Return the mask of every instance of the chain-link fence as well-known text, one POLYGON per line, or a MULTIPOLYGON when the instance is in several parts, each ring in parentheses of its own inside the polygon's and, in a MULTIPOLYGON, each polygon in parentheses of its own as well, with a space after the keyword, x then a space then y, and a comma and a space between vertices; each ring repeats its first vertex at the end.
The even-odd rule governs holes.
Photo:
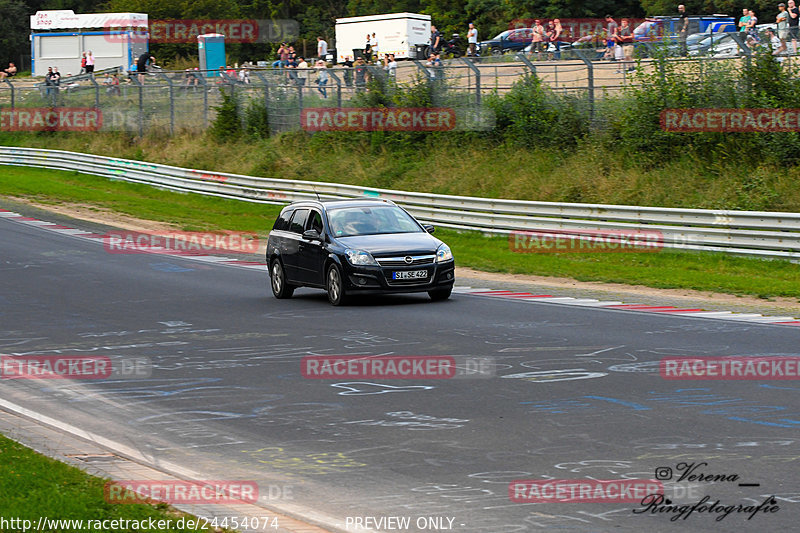
MULTIPOLYGON (((130 132, 141 135, 150 132, 173 134, 180 131, 203 132, 214 120, 223 100, 222 90, 231 95, 241 116, 260 114, 269 132, 277 132, 301 129, 303 110, 311 108, 372 107, 389 106, 453 108, 461 129, 485 129, 493 126, 486 109, 486 98, 494 94, 502 95, 526 75, 534 75, 555 92, 576 98, 592 112, 597 102, 641 81, 639 74, 672 76, 687 83, 702 82, 720 66, 736 69, 750 60, 751 51, 743 41, 739 45, 740 55, 732 57, 699 56, 669 57, 670 51, 644 43, 636 48, 637 58, 627 61, 604 61, 602 48, 562 50, 557 57, 555 53, 531 54, 521 52, 473 58, 456 58, 434 63, 417 60, 399 62, 394 68, 357 63, 352 67, 296 69, 290 68, 248 68, 214 71, 153 71, 143 75, 112 71, 62 78, 58 86, 20 80, 0 82, 0 111, 31 108, 94 108, 102 114, 101 130, 130 132)), ((797 61, 795 56, 780 57, 785 65, 797 61)), ((731 37, 737 44, 741 37, 731 37)))

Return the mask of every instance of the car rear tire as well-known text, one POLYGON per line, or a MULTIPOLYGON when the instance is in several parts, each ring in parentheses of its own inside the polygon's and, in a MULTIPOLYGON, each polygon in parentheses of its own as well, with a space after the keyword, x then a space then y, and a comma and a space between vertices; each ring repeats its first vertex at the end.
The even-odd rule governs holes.
POLYGON ((347 300, 344 289, 344 284, 340 268, 335 264, 331 264, 327 270, 326 279, 326 288, 329 301, 332 305, 337 306, 344 305, 347 300))
POLYGON ((440 289, 428 291, 428 295, 432 301, 440 301, 445 300, 449 298, 452 292, 452 288, 445 289, 440 289))
POLYGON ((493 47, 492 49, 491 47, 491 55, 495 56, 499 56, 503 55, 503 51, 501 48, 497 47, 493 47))
POLYGON ((291 297, 296 287, 287 282, 284 269, 279 259, 274 259, 270 267, 271 288, 274 296, 279 299, 286 299, 291 297))

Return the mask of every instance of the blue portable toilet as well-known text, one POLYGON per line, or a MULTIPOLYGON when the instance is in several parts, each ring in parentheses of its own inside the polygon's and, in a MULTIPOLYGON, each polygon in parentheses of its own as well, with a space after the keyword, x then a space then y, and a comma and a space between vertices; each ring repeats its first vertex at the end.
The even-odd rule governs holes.
POLYGON ((198 45, 201 71, 206 71, 206 76, 209 77, 219 76, 219 67, 226 67, 225 42, 225 36, 217 33, 198 35, 198 45))

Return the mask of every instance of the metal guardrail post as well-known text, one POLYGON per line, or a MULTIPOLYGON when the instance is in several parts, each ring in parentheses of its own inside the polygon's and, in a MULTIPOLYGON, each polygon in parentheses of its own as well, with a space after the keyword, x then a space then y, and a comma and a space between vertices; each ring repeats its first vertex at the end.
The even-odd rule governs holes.
POLYGON ((752 51, 746 43, 746 38, 742 35, 745 32, 734 32, 736 33, 731 33, 731 37, 743 53, 745 57, 745 61, 747 68, 751 68, 751 63, 752 51))
POLYGON ((8 85, 11 91, 11 110, 13 111, 15 107, 15 90, 14 86, 11 82, 6 79, 1 80, 8 85))
POLYGON ((524 53, 520 53, 515 55, 515 59, 521 61, 531 72, 534 76, 537 75, 536 68, 534 64, 530 60, 524 53))
POLYGON ((476 105, 480 105, 481 101, 481 78, 479 69, 475 66, 473 62, 468 59, 464 57, 461 57, 460 60, 468 66, 471 71, 475 76, 476 92, 476 105))
POLYGON ((172 80, 165 74, 159 71, 158 76, 164 79, 168 83, 169 89, 169 96, 170 118, 170 135, 174 135, 175 117, 174 89, 174 84, 172 80))

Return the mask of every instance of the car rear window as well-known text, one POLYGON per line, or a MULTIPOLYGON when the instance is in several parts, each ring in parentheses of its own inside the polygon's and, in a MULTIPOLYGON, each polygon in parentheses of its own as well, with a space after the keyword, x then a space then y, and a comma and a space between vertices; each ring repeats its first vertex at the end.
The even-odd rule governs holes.
POLYGON ((279 231, 287 231, 289 226, 289 221, 291 216, 294 211, 293 209, 287 209, 281 213, 277 219, 272 229, 279 231))

